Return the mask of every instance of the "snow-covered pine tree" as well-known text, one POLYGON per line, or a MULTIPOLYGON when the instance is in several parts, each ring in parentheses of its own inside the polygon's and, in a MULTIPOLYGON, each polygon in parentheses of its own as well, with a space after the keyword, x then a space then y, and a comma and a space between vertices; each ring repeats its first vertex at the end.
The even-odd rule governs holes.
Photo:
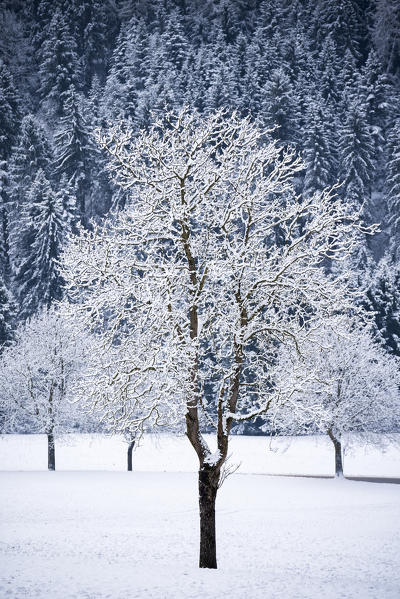
POLYGON ((397 0, 373 0, 374 11, 372 17, 372 39, 376 50, 382 62, 384 69, 389 73, 394 73, 399 74, 400 68, 400 6, 397 0))
POLYGON ((53 151, 47 133, 45 129, 38 119, 31 114, 28 114, 22 119, 21 126, 10 161, 9 170, 9 184, 11 196, 13 204, 13 209, 18 211, 24 202, 27 191, 31 187, 39 169, 42 169, 48 179, 51 175, 53 158, 53 151))
POLYGON ((21 318, 28 318, 42 307, 49 308, 53 301, 62 297, 62 280, 57 262, 60 257, 63 241, 68 229, 67 216, 63 207, 61 198, 52 188, 43 171, 39 169, 36 177, 27 194, 27 199, 22 211, 20 229, 14 232, 12 252, 15 271, 14 283, 19 304, 19 313, 21 318))
POLYGON ((376 267, 369 276, 363 303, 363 307, 368 311, 373 313, 373 317, 374 323, 373 328, 378 339, 383 342, 389 351, 395 355, 400 356, 400 266, 398 262, 394 262, 390 256, 386 255, 380 261, 376 267))
POLYGON ((330 185, 333 185, 336 179, 337 165, 337 161, 334 150, 333 137, 334 133, 328 122, 327 113, 327 107, 323 105, 322 99, 318 102, 310 99, 307 113, 304 137, 303 140, 303 152, 306 168, 304 182, 304 194, 307 196, 321 190, 330 185))
POLYGON ((39 93, 41 104, 49 120, 63 116, 71 86, 79 86, 81 79, 81 69, 77 54, 77 47, 74 38, 71 34, 68 23, 64 15, 56 9, 49 25, 40 51, 41 57, 39 71, 39 78, 40 82, 39 93))
POLYGON ((20 122, 20 100, 14 84, 12 76, 4 63, 0 58, 0 275, 7 280, 9 276, 10 263, 9 248, 9 199, 10 201, 8 182, 8 162, 19 126, 20 122))
POLYGON ((14 328, 16 323, 16 303, 11 293, 7 287, 4 281, 0 274, 0 355, 4 347, 5 347, 12 341, 14 328))
POLYGON ((354 101, 350 106, 346 120, 339 133, 340 144, 339 151, 339 180, 343 181, 342 194, 346 201, 365 206, 364 214, 368 216, 371 196, 371 182, 373 177, 374 165, 374 146, 367 121, 365 105, 360 102, 354 101))
POLYGON ((55 151, 55 160, 54 165, 55 171, 60 177, 65 174, 71 187, 75 189, 76 203, 81 221, 86 223, 86 201, 90 184, 90 155, 94 150, 83 114, 81 97, 77 94, 73 85, 64 94, 63 114, 61 118, 59 127, 54 137, 55 151))
POLYGON ((391 252, 396 260, 400 260, 400 119, 397 119, 388 134, 386 174, 385 188, 388 208, 388 221, 389 225, 388 230, 390 237, 391 252))

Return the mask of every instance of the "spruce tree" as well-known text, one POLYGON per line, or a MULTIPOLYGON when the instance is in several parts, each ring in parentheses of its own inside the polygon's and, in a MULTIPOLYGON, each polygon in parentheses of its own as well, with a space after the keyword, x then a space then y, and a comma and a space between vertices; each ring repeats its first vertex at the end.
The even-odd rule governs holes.
POLYGON ((370 276, 363 305, 366 310, 373 313, 374 323, 374 329, 378 338, 386 345, 387 349, 396 355, 400 356, 400 264, 393 261, 387 254, 381 260, 370 276))
POLYGON ((27 201, 22 212, 20 228, 13 236, 13 249, 15 269, 15 284, 19 306, 19 314, 21 318, 29 317, 42 307, 50 307, 53 300, 61 298, 62 280, 59 272, 58 261, 60 257, 62 245, 67 229, 67 218, 59 195, 55 193, 42 170, 40 169, 27 195, 27 201))
POLYGON ((0 275, 0 355, 3 348, 7 346, 12 340, 16 322, 16 305, 13 297, 6 285, 2 277, 0 275))
POLYGON ((64 109, 71 86, 78 86, 81 81, 81 71, 78 59, 76 43, 70 31, 65 17, 60 11, 56 11, 47 29, 47 34, 42 46, 39 73, 40 84, 39 95, 42 105, 49 118, 65 116, 64 109))
POLYGON ((51 168, 53 157, 52 148, 47 134, 40 121, 30 113, 23 118, 19 134, 10 160, 9 173, 9 183, 15 211, 24 202, 24 198, 27 191, 31 186, 36 176, 38 169, 41 168, 48 178, 51 176, 51 168))
POLYGON ((64 97, 63 111, 64 115, 60 120, 60 125, 54 137, 56 159, 55 160, 55 171, 60 177, 65 174, 70 184, 75 189, 76 202, 82 222, 86 221, 86 198, 90 181, 89 157, 92 150, 92 143, 89 137, 87 127, 82 112, 82 102, 72 85, 67 91, 64 97))
POLYGON ((387 154, 386 181, 385 188, 388 207, 388 212, 389 232, 393 256, 400 260, 400 167, 400 118, 394 124, 388 135, 387 154))
POLYGON ((339 149, 340 163, 339 179, 343 182, 342 192, 347 201, 366 205, 366 210, 368 211, 371 194, 371 183, 373 174, 374 162, 374 147, 371 138, 366 116, 365 106, 360 103, 353 103, 350 107, 346 120, 339 133, 341 141, 339 149))
POLYGON ((10 72, 2 60, 0 60, 0 276, 2 276, 7 280, 10 273, 9 238, 9 219, 10 201, 8 181, 8 162, 18 129, 20 122, 20 100, 10 72))
POLYGON ((324 107, 321 98, 319 102, 310 100, 307 113, 304 137, 303 155, 306 167, 304 183, 304 194, 308 196, 334 183, 336 175, 337 166, 333 146, 333 132, 329 124, 329 118, 324 107))

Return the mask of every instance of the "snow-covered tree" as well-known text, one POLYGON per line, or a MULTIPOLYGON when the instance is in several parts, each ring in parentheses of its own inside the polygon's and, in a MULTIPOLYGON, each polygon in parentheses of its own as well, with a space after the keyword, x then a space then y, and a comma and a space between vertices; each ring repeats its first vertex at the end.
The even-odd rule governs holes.
POLYGON ((81 219, 85 221, 85 212, 86 198, 89 193, 88 189, 90 185, 90 163, 92 144, 89 136, 88 129, 83 117, 81 103, 73 85, 65 92, 63 109, 64 115, 60 120, 60 126, 54 137, 56 154, 55 167, 55 171, 60 175, 66 175, 69 183, 75 190, 76 200, 76 206, 79 211, 81 219))
POLYGON ((299 382, 298 388, 284 403, 276 415, 275 427, 294 433, 316 431, 328 435, 333 444, 335 452, 335 476, 343 476, 343 459, 342 446, 344 434, 355 432, 363 433, 364 440, 373 439, 375 433, 390 433, 398 429, 400 414, 400 359, 392 355, 376 340, 368 329, 351 319, 336 318, 331 321, 327 320, 314 332, 309 344, 303 347, 300 355, 283 348, 279 359, 281 363, 281 381, 286 385, 288 377, 299 382), (301 384, 306 378, 306 373, 310 383, 305 386, 301 384))
POLYGON ((373 328, 376 336, 386 347, 388 351, 400 357, 400 265, 390 260, 389 256, 385 256, 376 266, 365 282, 365 296, 363 302, 363 308, 367 311, 373 314, 373 328))
POLYGON ((15 271, 14 281, 20 306, 20 314, 23 319, 29 317, 42 307, 49 308, 53 301, 61 298, 61 289, 62 281, 57 262, 60 256, 62 245, 69 225, 62 197, 53 190, 43 171, 39 169, 36 177, 27 194, 26 203, 20 217, 20 226, 13 236, 12 241, 12 252, 15 271))
POLYGON ((204 119, 186 108, 177 115, 170 114, 137 136, 129 128, 117 127, 100 137, 100 143, 109 153, 115 182, 131 191, 132 198, 125 211, 103 225, 72 239, 64 258, 64 276, 67 280, 72 312, 94 331, 103 350, 93 355, 92 375, 80 389, 116 433, 129 427, 140 431, 145 426, 173 426, 180 422, 199 459, 200 567, 216 568, 215 502, 228 454, 229 436, 233 425, 254 418, 267 411, 279 399, 271 387, 271 372, 277 344, 303 345, 314 319, 348 304, 346 281, 325 276, 322 265, 326 257, 342 257, 354 246, 361 215, 351 213, 337 197, 326 191, 304 200, 294 195, 290 179, 302 167, 299 159, 266 140, 266 133, 249 122, 219 111, 204 119), (211 449, 202 435, 205 425, 216 432, 216 450, 211 449), (280 227, 280 244, 276 244, 276 227, 280 227))
POLYGON ((11 293, 0 276, 0 354, 5 346, 9 344, 12 340, 16 317, 16 303, 11 293))
POLYGON ((55 470, 55 435, 73 429, 74 424, 79 421, 79 407, 71 402, 71 390, 72 382, 79 374, 84 362, 85 348, 82 338, 55 309, 43 310, 16 330, 14 343, 5 349, 0 359, 0 400, 1 408, 5 416, 4 432, 30 432, 46 434, 48 439, 48 469, 55 470))
POLYGON ((52 168, 53 154, 49 139, 43 126, 32 114, 28 114, 22 119, 21 126, 11 158, 9 169, 9 185, 14 206, 13 207, 17 212, 17 217, 20 218, 20 211, 26 199, 26 195, 36 177, 40 167, 48 178, 51 174, 52 168))
POLYGON ((39 95, 45 112, 50 118, 59 117, 63 115, 67 95, 71 86, 78 85, 81 77, 81 72, 76 50, 76 43, 70 31, 70 27, 65 15, 56 9, 47 28, 47 34, 41 49, 41 58, 39 71, 40 81, 39 95))

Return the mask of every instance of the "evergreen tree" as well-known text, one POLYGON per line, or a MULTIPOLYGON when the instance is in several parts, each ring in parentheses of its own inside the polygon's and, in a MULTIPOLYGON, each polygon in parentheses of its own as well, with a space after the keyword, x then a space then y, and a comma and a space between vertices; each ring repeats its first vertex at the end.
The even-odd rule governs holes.
POLYGON ((64 97, 63 111, 64 115, 60 120, 60 126, 54 137, 56 158, 55 163, 55 170, 57 174, 61 175, 65 174, 70 184, 75 190, 76 202, 82 222, 86 221, 86 198, 90 181, 89 157, 92 150, 92 144, 89 137, 87 127, 82 114, 82 106, 78 95, 72 85, 67 91, 64 97))
POLYGON ((387 72, 399 74, 400 68, 400 6, 397 0, 374 0, 374 6, 372 29, 372 37, 375 48, 382 62, 384 68, 387 72))
POLYGON ((388 349, 396 355, 400 356, 400 267, 398 263, 394 263, 388 256, 384 256, 371 274, 366 291, 366 295, 363 305, 366 310, 374 313, 374 329, 378 338, 385 344, 388 349))
POLYGON ((295 134, 293 126, 294 122, 294 115, 296 112, 295 100, 293 96, 293 87, 288 76, 281 68, 272 72, 269 79, 264 87, 264 99, 261 114, 267 126, 271 128, 277 126, 273 135, 278 139, 284 143, 294 143, 295 138, 295 134))
POLYGON ((53 158, 51 145, 46 132, 42 125, 32 114, 28 114, 23 118, 19 134, 10 160, 9 175, 9 183, 15 211, 24 202, 24 198, 27 191, 31 186, 36 176, 38 169, 42 169, 47 177, 49 178, 51 174, 51 167, 53 158))
POLYGON ((63 240, 67 230, 67 219, 59 195, 54 192, 41 169, 38 173, 27 196, 27 201, 22 213, 20 229, 13 235, 13 249, 15 269, 15 281, 20 317, 25 318, 29 317, 42 307, 50 307, 53 300, 61 298, 62 279, 59 273, 58 261, 60 257, 63 240))
POLYGON ((64 109, 67 103, 67 99, 71 86, 78 86, 81 81, 81 70, 78 60, 76 43, 70 32, 65 16, 61 12, 56 11, 49 24, 46 36, 41 49, 41 61, 39 71, 40 84, 39 95, 43 108, 49 117, 59 117, 65 115, 64 109))
POLYGON ((0 60, 0 276, 3 276, 7 281, 9 274, 10 263, 9 248, 9 203, 8 172, 8 162, 20 121, 20 101, 11 75, 8 69, 2 60, 0 60))
POLYGON ((304 140, 304 158, 306 167, 304 185, 304 194, 307 196, 315 192, 331 185, 335 182, 337 166, 333 148, 333 133, 332 129, 329 125, 329 116, 326 115, 326 107, 322 106, 322 101, 319 102, 310 100, 309 108, 307 113, 304 140))
POLYGON ((359 103, 354 103, 350 107, 346 121, 339 133, 341 141, 339 150, 340 158, 340 166, 339 177, 343 184, 342 192, 344 197, 350 202, 354 202, 358 204, 365 204, 368 212, 371 193, 371 184, 373 172, 373 167, 374 147, 371 138, 366 116, 365 107, 359 103))
POLYGON ((400 119, 398 119, 390 131, 388 136, 387 155, 386 182, 386 192, 388 205, 389 225, 389 233, 391 242, 392 252, 396 259, 400 259, 400 167, 400 119))
POLYGON ((0 276, 0 355, 3 348, 9 344, 12 340, 16 321, 16 305, 11 293, 5 284, 4 280, 0 276))

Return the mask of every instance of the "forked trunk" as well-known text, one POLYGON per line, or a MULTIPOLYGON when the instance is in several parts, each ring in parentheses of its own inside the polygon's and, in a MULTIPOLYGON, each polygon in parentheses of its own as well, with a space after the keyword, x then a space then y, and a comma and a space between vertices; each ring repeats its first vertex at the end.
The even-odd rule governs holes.
POLYGON ((55 445, 54 434, 55 433, 51 432, 47 434, 48 444, 48 470, 50 470, 54 471, 55 469, 55 445))
POLYGON ((334 446, 335 454, 335 477, 343 477, 343 470, 342 449, 342 445, 340 440, 335 437, 331 430, 327 432, 334 446))
POLYGON ((200 523, 200 546, 199 567, 217 569, 216 546, 216 533, 215 510, 216 498, 218 489, 219 473, 216 469, 201 469, 199 472, 199 501, 200 523))
POLYGON ((136 440, 132 439, 128 446, 127 455, 127 467, 128 471, 132 471, 132 455, 133 449, 135 445, 135 441, 136 440))

